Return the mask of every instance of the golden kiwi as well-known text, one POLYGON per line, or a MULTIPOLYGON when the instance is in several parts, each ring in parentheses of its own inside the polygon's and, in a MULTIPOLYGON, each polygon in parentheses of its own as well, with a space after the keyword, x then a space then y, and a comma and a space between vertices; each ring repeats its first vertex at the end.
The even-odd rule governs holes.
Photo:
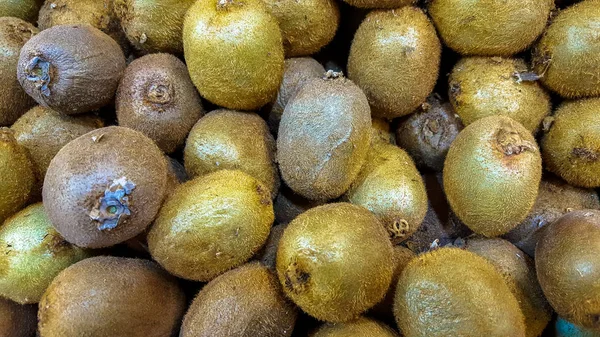
POLYGON ((369 318, 362 317, 355 321, 346 323, 325 323, 309 336, 312 337, 355 337, 359 336, 378 337, 398 337, 399 335, 393 330, 385 324, 369 318))
POLYGON ((286 224, 290 222, 300 214, 311 208, 324 204, 326 202, 320 201, 315 201, 306 199, 294 193, 289 187, 282 185, 278 194, 274 201, 274 210, 276 221, 282 224, 286 224))
POLYGON ((36 316, 37 308, 35 305, 21 305, 6 299, 0 298, 0 337, 30 337, 35 335, 37 322, 36 316))
POLYGON ((31 23, 35 23, 38 16, 39 9, 42 4, 44 0, 0 0, 0 17, 15 17, 27 21, 31 23))
POLYGON ((398 8, 409 5, 413 5, 418 1, 414 0, 343 0, 347 3, 353 6, 360 8, 398 8))

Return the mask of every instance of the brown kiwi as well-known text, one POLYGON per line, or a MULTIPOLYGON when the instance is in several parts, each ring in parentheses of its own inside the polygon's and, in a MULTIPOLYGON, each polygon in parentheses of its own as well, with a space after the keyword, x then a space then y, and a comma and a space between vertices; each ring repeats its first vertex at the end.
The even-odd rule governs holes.
POLYGON ((355 321, 346 323, 325 323, 309 336, 312 337, 354 337, 358 336, 379 337, 398 337, 399 335, 393 330, 385 324, 369 318, 362 317, 355 321))
POLYGON ((322 201, 315 201, 306 199, 294 193, 289 187, 282 185, 278 195, 277 196, 274 201, 274 209, 276 221, 282 224, 286 224, 290 222, 300 214, 311 208, 324 204, 322 201))
POLYGON ((39 9, 42 4, 44 0, 0 0, 0 17, 15 17, 27 21, 31 23, 35 23, 38 16, 39 9))
POLYGON ((284 231, 288 224, 279 224, 272 227, 268 238, 265 244, 261 250, 257 253, 255 257, 259 261, 265 266, 271 270, 276 271, 276 257, 278 246, 284 231))
POLYGON ((6 299, 0 298, 0 337, 30 337, 35 335, 37 322, 36 316, 37 308, 35 305, 21 305, 6 299))
POLYGON ((399 8, 404 6, 413 5, 418 1, 415 0, 343 0, 347 3, 353 6, 361 8, 399 8))
POLYGON ((372 118, 372 134, 373 132, 372 141, 374 142, 378 141, 382 141, 386 143, 395 144, 395 138, 394 134, 391 130, 390 122, 388 120, 381 118, 372 118))

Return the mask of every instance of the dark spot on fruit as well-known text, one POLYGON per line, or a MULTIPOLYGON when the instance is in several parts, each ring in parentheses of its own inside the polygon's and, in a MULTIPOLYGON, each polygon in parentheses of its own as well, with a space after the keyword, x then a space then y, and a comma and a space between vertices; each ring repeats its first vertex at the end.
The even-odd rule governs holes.
POLYGON ((294 262, 288 266, 285 275, 285 285, 288 290, 297 294, 305 291, 308 284, 310 280, 310 274, 300 268, 296 262, 294 262))
POLYGON ((577 158, 586 161, 590 162, 594 162, 598 160, 598 152, 595 151, 587 148, 579 147, 577 147, 572 149, 572 155, 577 158))

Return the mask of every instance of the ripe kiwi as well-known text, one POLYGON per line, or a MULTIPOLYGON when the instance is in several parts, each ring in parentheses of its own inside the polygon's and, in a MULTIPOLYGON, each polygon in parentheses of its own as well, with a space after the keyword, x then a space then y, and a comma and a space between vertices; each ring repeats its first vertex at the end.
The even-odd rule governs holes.
POLYGON ((276 271, 276 258, 278 246, 284 231, 288 224, 279 224, 272 227, 268 238, 265 244, 261 250, 256 254, 256 259, 262 263, 265 266, 271 270, 276 271))
POLYGON ((262 0, 206 0, 195 2, 186 14, 183 30, 184 55, 191 78, 202 96, 213 103, 226 108, 241 110, 255 110, 272 101, 275 97, 283 76, 284 68, 284 53, 281 32, 276 18, 269 13, 262 0))
POLYGON ((306 199, 294 193, 289 187, 282 185, 278 195, 277 196, 274 201, 274 208, 275 218, 278 223, 285 224, 290 222, 300 214, 311 208, 324 204, 322 201, 315 201, 306 199))
POLYGON ((432 91, 437 81, 441 54, 441 46, 434 27, 424 12, 416 7, 407 6, 400 9, 381 11, 374 11, 368 14, 356 32, 349 55, 348 70, 349 77, 365 92, 373 109, 373 116, 391 119, 412 113, 427 97, 432 91))
POLYGON ((287 296, 308 314, 320 320, 332 322, 343 322, 352 320, 382 300, 389 288, 393 273, 393 248, 385 230, 374 215, 364 208, 347 203, 334 203, 313 208, 300 215, 290 223, 284 232, 278 248, 276 265, 279 279, 287 296))
POLYGON ((520 123, 533 134, 537 131, 542 121, 550 112, 552 107, 549 96, 541 86, 535 81, 521 81, 521 73, 527 72, 527 66, 522 59, 508 59, 497 57, 469 57, 461 60, 456 64, 449 78, 449 96, 454 109, 464 123, 468 125, 481 118, 493 115, 505 115, 520 123))
POLYGON ((490 237, 504 234, 511 230, 525 219, 535 203, 542 172, 542 161, 538 147, 531 133, 519 123, 506 116, 491 116, 477 120, 465 128, 457 137, 450 147, 443 170, 444 190, 452 209, 461 221, 476 233, 490 237))
POLYGON ((555 324, 555 332, 554 337, 596 337, 600 336, 599 332, 589 329, 584 328, 577 326, 561 317, 557 317, 555 324))
POLYGON ((65 114, 73 114, 85 112, 100 108, 112 101, 119 81, 125 68, 125 58, 119 45, 110 37, 101 31, 89 25, 58 25, 45 30, 34 36, 21 48, 17 71, 17 77, 23 89, 41 105, 58 111, 65 114))
POLYGON ((373 132, 372 141, 374 142, 378 141, 382 141, 386 143, 395 144, 395 138, 394 134, 391 130, 390 122, 388 120, 381 118, 372 118, 372 134, 373 132))
POLYGON ((414 0, 343 0, 347 3, 353 6, 360 8, 390 8, 388 9, 399 8, 405 6, 413 5, 418 1, 414 0))
POLYGON ((371 121, 369 104, 363 92, 355 84, 338 73, 328 72, 325 78, 309 80, 285 108, 280 124, 277 142, 277 154, 279 166, 283 179, 292 190, 304 197, 313 200, 323 200, 337 198, 347 191, 351 183, 357 176, 366 158, 371 140, 371 121))
POLYGON ((21 305, 6 299, 0 298, 0 337, 30 337, 35 335, 37 322, 36 315, 37 311, 37 307, 33 305, 21 305))
POLYGON ((184 154, 184 164, 187 172, 192 178, 223 169, 240 170, 252 176, 261 182, 268 190, 274 199, 279 189, 280 180, 275 161, 276 144, 265 121, 255 113, 250 113, 221 109, 210 113, 196 123, 193 127, 187 139, 184 154))
POLYGON ((395 318, 400 329, 406 337, 426 336, 431 337, 454 336, 525 337, 525 324, 518 302, 501 275, 489 261, 475 254, 458 248, 441 248, 420 255, 412 260, 404 270, 397 285, 394 309, 395 318))
POLYGON ((354 337, 358 336, 379 337, 398 337, 399 335, 393 330, 385 324, 369 318, 362 317, 355 321, 346 323, 325 323, 320 328, 310 335, 310 337, 354 337))
POLYGON ((209 282, 198 294, 188 310, 183 322, 179 337, 250 337, 254 336, 269 337, 290 337, 293 331, 297 315, 296 309, 284 297, 276 277, 270 270, 258 263, 250 263, 228 272, 209 282))
POLYGON ((148 138, 136 131, 124 127, 112 126, 92 131, 72 141, 62 148, 50 163, 43 186, 43 200, 48 216, 59 233, 68 241, 82 247, 93 248, 108 247, 127 240, 141 233, 154 219, 164 199, 167 181, 167 162, 159 148, 148 138))
POLYGON ((44 0, 0 0, 0 17, 15 17, 27 21, 31 23, 35 23, 38 16, 39 9, 42 4, 44 0))
POLYGON ((55 278, 42 298, 38 315, 39 337, 69 337, 82 336, 111 337, 126 337, 172 336, 178 328, 185 309, 185 297, 176 280, 158 267, 156 263, 147 260, 102 256, 83 260, 65 269, 55 278))

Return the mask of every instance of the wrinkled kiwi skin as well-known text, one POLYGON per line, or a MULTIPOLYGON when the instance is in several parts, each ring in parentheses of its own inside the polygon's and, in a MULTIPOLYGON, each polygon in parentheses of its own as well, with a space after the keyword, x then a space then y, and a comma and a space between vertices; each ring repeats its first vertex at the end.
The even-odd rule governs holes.
POLYGON ((300 214, 311 208, 324 204, 322 201, 314 201, 306 199, 294 193, 289 187, 282 185, 278 195, 277 196, 274 201, 274 209, 276 221, 282 224, 287 224, 290 222, 300 214))
POLYGON ((348 75, 365 93, 373 109, 373 116, 391 119, 412 113, 427 97, 431 93, 438 78, 441 53, 441 46, 434 27, 421 9, 409 6, 400 9, 370 12, 361 24, 353 40, 348 61, 348 75))
POLYGON ((277 224, 272 227, 268 238, 265 244, 261 250, 256 254, 255 258, 261 263, 272 271, 276 271, 276 259, 277 251, 279 243, 284 231, 288 224, 277 224))
POLYGON ((561 317, 558 317, 555 323, 555 337, 599 337, 600 333, 595 331, 577 326, 561 317))
POLYGON ((403 271, 397 286, 394 308, 395 317, 400 329, 406 337, 440 337, 455 336, 526 337, 524 319, 518 303, 500 274, 491 263, 476 254, 457 248, 441 248, 421 255, 412 260, 403 271))
POLYGON ((240 170, 252 176, 264 184, 271 193, 273 198, 277 195, 280 183, 279 175, 275 161, 276 144, 265 121, 258 114, 220 109, 210 113, 196 123, 188 136, 184 152, 184 163, 188 175, 192 178, 223 169, 240 170))
POLYGON ((542 162, 540 152, 532 134, 519 123, 506 116, 490 116, 476 121, 465 128, 457 137, 450 147, 443 170, 444 189, 450 205, 460 220, 475 232, 490 237, 502 235, 513 229, 526 218, 535 203, 542 172, 542 162))
POLYGON ((24 90, 42 106, 51 108, 65 114, 74 114, 86 112, 101 108, 112 101, 119 81, 125 68, 125 58, 119 45, 108 35, 90 25, 58 25, 45 30, 31 38, 21 49, 17 71, 17 77, 24 90))
POLYGON ((272 101, 276 96, 284 71, 284 53, 281 33, 276 18, 269 13, 262 0, 207 0, 195 2, 186 14, 183 31, 184 54, 190 75, 200 94, 212 103, 226 108, 240 110, 255 110, 272 101))
POLYGON ((543 36, 533 50, 533 61, 534 70, 539 74, 543 75, 541 80, 544 85, 564 98, 576 98, 596 96, 600 95, 600 75, 598 71, 600 64, 600 42, 598 38, 600 31, 598 24, 600 20, 600 0, 586 0, 578 3, 558 13, 554 18, 543 36))
POLYGON ((336 198, 346 192, 358 174, 367 156, 371 140, 371 120, 369 104, 363 92, 351 81, 343 77, 310 80, 287 105, 282 116, 277 141, 277 157, 282 177, 288 186, 295 192, 306 198, 313 200, 324 200, 336 198))
POLYGON ((357 336, 380 337, 398 337, 399 335, 389 327, 382 323, 369 318, 362 317, 355 321, 347 323, 327 323, 323 325, 310 335, 310 337, 353 337, 357 336))
POLYGON ((413 5, 418 1, 414 0, 343 0, 347 3, 353 6, 360 8, 388 8, 390 9, 395 8, 399 8, 404 6, 413 5))
POLYGON ((23 306, 6 299, 0 298, 0 337, 30 337, 34 335, 36 330, 37 321, 36 317, 37 307, 33 305, 29 305, 23 306))
POLYGON ((14 17, 22 19, 31 23, 35 23, 38 16, 38 12, 44 0, 0 0, 0 17, 14 17))
POLYGON ((172 274, 185 279, 207 282, 221 274, 246 262, 263 246, 268 237, 274 217, 270 191, 256 179, 241 171, 221 170, 191 180, 177 188, 167 199, 148 235, 149 248, 153 258, 172 274))
POLYGON ((567 320, 583 327, 600 331, 600 267, 598 269, 600 252, 600 210, 581 210, 569 213, 553 223, 546 228, 537 244, 535 261, 538 279, 546 297, 556 312, 567 320))
POLYGON ((84 336, 107 337, 157 337, 172 336, 178 328, 185 309, 185 297, 176 280, 158 267, 156 263, 147 260, 102 256, 87 259, 79 262, 62 271, 54 280, 44 295, 40 304, 38 329, 40 337, 77 337, 84 336))
POLYGON ((313 208, 300 215, 290 223, 284 232, 279 245, 276 264, 278 276, 286 295, 308 314, 322 321, 343 322, 353 320, 383 299, 390 285, 394 267, 393 258, 393 249, 386 232, 375 216, 364 208, 347 203, 334 203, 313 208))
POLYGON ((290 337, 293 331, 297 315, 295 307, 288 303, 274 274, 264 266, 258 263, 249 263, 222 275, 207 284, 199 293, 191 305, 185 317, 179 337, 290 337))
POLYGON ((552 108, 549 95, 545 91, 536 81, 519 81, 519 74, 528 71, 527 66, 522 59, 510 59, 495 57, 488 58, 480 57, 463 58, 454 68, 449 79, 449 96, 454 109, 466 126, 477 120, 492 115, 505 115, 520 123, 531 132, 535 134, 544 118, 549 114, 552 108))

